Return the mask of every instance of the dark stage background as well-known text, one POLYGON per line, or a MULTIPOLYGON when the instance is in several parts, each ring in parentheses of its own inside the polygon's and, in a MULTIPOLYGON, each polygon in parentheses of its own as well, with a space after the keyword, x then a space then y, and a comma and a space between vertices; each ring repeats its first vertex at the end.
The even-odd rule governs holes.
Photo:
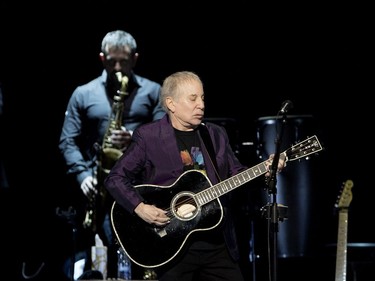
MULTIPOLYGON (((298 264, 300 256, 310 258, 310 247, 299 252, 295 243, 282 241, 283 246, 291 247, 292 259, 297 258, 297 264, 288 265, 288 259, 280 261, 280 270, 284 276, 299 278, 307 272, 319 272, 321 267, 328 269, 326 280, 332 280, 334 272, 334 250, 326 245, 336 243, 338 218, 334 206, 343 182, 350 178, 354 181, 353 199, 350 205, 348 243, 375 243, 372 208, 374 192, 374 147, 372 135, 373 105, 370 101, 373 92, 373 19, 369 8, 359 3, 275 5, 271 4, 254 4, 236 0, 222 4, 205 4, 197 1, 164 3, 141 1, 137 4, 124 2, 108 1, 99 5, 83 0, 84 8, 78 8, 78 3, 55 2, 48 4, 26 3, 19 7, 9 1, 1 1, 0 8, 0 78, 3 90, 4 111, 1 122, 1 153, 7 173, 9 188, 1 190, 1 217, 3 241, 6 246, 5 259, 9 264, 6 270, 11 277, 22 280, 22 265, 26 263, 28 274, 35 273, 41 264, 46 263, 37 278, 59 276, 62 257, 69 255, 71 248, 71 234, 69 226, 55 215, 56 208, 69 208, 71 194, 66 184, 63 164, 57 149, 58 141, 67 102, 75 87, 97 77, 103 70, 98 56, 102 37, 109 31, 122 28, 133 34, 137 41, 140 55, 136 69, 137 73, 160 82, 168 75, 178 70, 191 70, 200 75, 205 84, 207 118, 226 126, 233 144, 243 162, 251 166, 260 163, 265 141, 273 142, 272 134, 264 136, 263 118, 273 120, 284 100, 291 100, 294 105, 288 123, 290 127, 284 138, 286 147, 316 133, 325 150, 306 162, 290 162, 285 173, 297 181, 282 181, 279 191, 291 211, 290 216, 298 216, 301 220, 282 235, 296 233, 301 227, 307 229, 307 243, 312 242, 314 263, 309 263, 306 271, 298 264), (294 193, 299 187, 307 189, 307 204, 299 201, 301 191, 294 193), (296 118, 303 121, 295 125, 296 118)), ((266 280, 263 262, 259 260, 259 270, 248 259, 250 238, 266 233, 263 219, 259 217, 259 208, 263 202, 256 200, 257 196, 263 197, 268 192, 257 187, 256 192, 244 188, 238 191, 238 221, 243 252, 243 266, 249 280, 253 280, 253 271, 260 272, 259 280, 266 280)), ((360 254, 360 262, 375 259, 370 247, 365 247, 360 254)), ((265 246, 261 239, 255 241, 255 251, 264 257, 265 246)))

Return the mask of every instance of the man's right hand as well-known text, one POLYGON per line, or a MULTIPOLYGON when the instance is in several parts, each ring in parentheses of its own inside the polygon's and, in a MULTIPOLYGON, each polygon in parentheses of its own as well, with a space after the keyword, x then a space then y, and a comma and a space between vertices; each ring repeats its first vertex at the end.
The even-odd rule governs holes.
POLYGON ((120 150, 124 152, 129 145, 131 141, 132 132, 126 130, 123 126, 121 130, 112 130, 111 133, 111 141, 114 146, 119 148, 120 150))
POLYGON ((146 204, 142 202, 141 202, 134 210, 137 215, 145 221, 151 224, 156 224, 154 225, 162 226, 168 223, 169 223, 170 219, 166 214, 167 212, 153 205, 146 204))

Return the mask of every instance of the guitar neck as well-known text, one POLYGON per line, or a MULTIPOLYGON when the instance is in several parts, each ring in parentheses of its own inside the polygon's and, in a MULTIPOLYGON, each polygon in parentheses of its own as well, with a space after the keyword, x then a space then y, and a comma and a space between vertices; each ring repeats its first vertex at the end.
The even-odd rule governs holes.
POLYGON ((225 194, 246 183, 264 174, 268 171, 266 161, 261 163, 238 174, 232 177, 206 189, 198 193, 194 196, 197 202, 202 206, 216 199, 225 194))
MULTIPOLYGON (((198 193, 194 196, 197 203, 201 206, 214 200, 225 194, 246 183, 268 172, 267 164, 267 160, 263 162, 236 175, 225 180, 198 193)), ((289 148, 281 153, 286 161, 292 161, 306 157, 312 153, 316 153, 322 150, 320 143, 316 136, 313 136, 289 148)))
POLYGON ((346 281, 347 265, 347 242, 348 220, 348 209, 341 209, 339 212, 339 219, 338 234, 337 247, 336 264, 335 281, 346 281))

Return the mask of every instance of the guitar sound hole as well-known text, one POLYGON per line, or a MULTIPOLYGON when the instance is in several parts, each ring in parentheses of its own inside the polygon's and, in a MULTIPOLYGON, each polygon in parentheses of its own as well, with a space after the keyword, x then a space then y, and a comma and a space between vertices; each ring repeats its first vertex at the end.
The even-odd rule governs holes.
POLYGON ((197 217, 196 216, 198 212, 198 208, 196 202, 194 201, 193 194, 188 192, 184 192, 176 195, 174 199, 172 201, 172 209, 174 216, 181 220, 189 220, 195 217, 197 217))

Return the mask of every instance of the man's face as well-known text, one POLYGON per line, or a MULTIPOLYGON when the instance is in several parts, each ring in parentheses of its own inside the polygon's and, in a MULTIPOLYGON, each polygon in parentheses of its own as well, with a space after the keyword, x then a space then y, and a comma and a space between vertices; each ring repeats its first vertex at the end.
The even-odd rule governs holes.
POLYGON ((204 100, 204 93, 202 84, 195 81, 189 81, 182 84, 180 88, 180 92, 177 98, 173 102, 173 115, 178 121, 175 125, 177 129, 181 130, 194 128, 200 124, 203 120, 205 107, 204 100))
POLYGON ((135 65, 137 57, 137 54, 132 54, 130 49, 127 47, 123 49, 110 49, 108 54, 106 55, 103 54, 103 65, 107 72, 109 76, 115 76, 114 74, 117 72, 121 72, 122 74, 127 76, 130 77, 131 73, 132 70, 135 65))

